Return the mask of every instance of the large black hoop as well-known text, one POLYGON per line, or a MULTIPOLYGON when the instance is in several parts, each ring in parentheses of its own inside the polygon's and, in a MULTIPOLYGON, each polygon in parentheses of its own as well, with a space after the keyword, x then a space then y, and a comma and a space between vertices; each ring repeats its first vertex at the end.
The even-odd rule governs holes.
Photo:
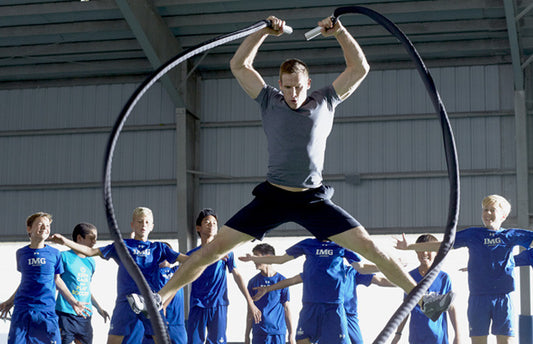
MULTIPOLYGON (((443 241, 433 265, 421 282, 412 290, 402 304, 394 314, 374 342, 379 344, 384 342, 415 305, 431 284, 439 272, 443 260, 453 245, 459 212, 460 190, 457 154, 453 134, 445 108, 431 76, 418 53, 410 41, 396 25, 380 14, 367 8, 359 6, 338 7, 333 14, 334 19, 349 13, 366 15, 376 22, 381 25, 401 42, 415 64, 428 92, 436 111, 439 115, 442 131, 450 185, 450 193, 448 215, 443 241)), ((115 244, 119 257, 138 286, 148 305, 148 311, 158 343, 165 344, 170 343, 166 329, 153 300, 150 288, 139 269, 128 252, 124 243, 115 217, 111 191, 111 171, 113 155, 120 133, 133 108, 147 90, 171 69, 190 58, 200 53, 231 41, 244 37, 265 27, 270 23, 266 21, 260 21, 246 28, 228 34, 222 35, 193 47, 174 57, 148 76, 132 95, 127 102, 116 121, 107 144, 104 161, 104 169, 103 184, 105 211, 110 232, 115 244)))

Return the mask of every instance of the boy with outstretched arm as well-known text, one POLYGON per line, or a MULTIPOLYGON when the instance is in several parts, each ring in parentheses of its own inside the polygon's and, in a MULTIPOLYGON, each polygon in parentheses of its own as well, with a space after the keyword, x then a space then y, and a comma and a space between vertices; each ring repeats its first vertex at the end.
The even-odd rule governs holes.
MULTIPOLYGON (((497 195, 489 195, 482 200, 482 221, 485 227, 471 227, 457 232, 455 241, 454 248, 467 247, 469 251, 468 270, 468 280, 470 294, 468 304, 468 317, 470 329, 470 336, 473 344, 487 343, 490 328, 492 327, 491 333, 496 336, 498 343, 512 343, 516 334, 515 313, 513 308, 512 293, 515 289, 514 262, 512 255, 514 246, 518 245, 528 248, 533 240, 533 231, 521 229, 505 229, 501 227, 511 210, 511 205, 504 197, 497 195)), ((441 242, 433 242, 417 243, 409 245, 404 235, 403 238, 398 240, 396 247, 400 249, 407 249, 419 251, 438 251, 441 242)))
MULTIPOLYGON (((114 259, 119 266, 117 274, 117 298, 111 320, 107 344, 120 344, 125 336, 131 333, 139 320, 143 323, 146 335, 154 336, 149 319, 143 315, 136 314, 130 307, 126 295, 133 293, 139 293, 139 289, 121 261, 113 243, 99 248, 92 248, 78 244, 58 234, 54 234, 50 239, 54 242, 65 245, 77 252, 81 253, 88 257, 99 256, 107 260, 114 259)), ((149 208, 143 207, 138 207, 133 212, 131 226, 135 234, 133 239, 125 239, 124 242, 130 254, 143 274, 153 291, 157 291, 159 289, 155 283, 159 276, 159 264, 166 260, 172 263, 176 261, 182 262, 186 260, 186 256, 174 251, 162 242, 148 242, 148 235, 154 229, 153 214, 149 208)))
POLYGON ((17 270, 21 272, 21 281, 15 293, 6 301, 0 304, 0 317, 5 318, 10 309, 14 306, 8 338, 8 344, 45 343, 61 343, 61 337, 58 322, 58 317, 55 311, 56 288, 72 307, 76 314, 85 317, 89 314, 90 310, 82 303, 75 299, 69 291, 60 276, 63 272, 60 251, 45 244, 45 240, 49 237, 52 215, 42 212, 38 212, 29 216, 26 221, 27 232, 30 239, 30 244, 18 250, 16 254, 17 262, 17 270))

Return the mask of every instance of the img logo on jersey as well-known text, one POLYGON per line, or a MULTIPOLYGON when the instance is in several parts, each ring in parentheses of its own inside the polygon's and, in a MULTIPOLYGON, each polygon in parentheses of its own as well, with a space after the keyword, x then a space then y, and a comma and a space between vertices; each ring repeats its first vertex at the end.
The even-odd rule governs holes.
POLYGON ((46 263, 46 259, 44 258, 29 258, 28 261, 28 265, 31 266, 38 266, 45 265, 46 263))
POLYGON ((495 246, 502 243, 501 238, 484 238, 484 245, 489 246, 495 246))
POLYGON ((315 254, 316 256, 323 257, 328 257, 333 255, 334 254, 334 250, 332 249, 323 249, 317 248, 315 254))

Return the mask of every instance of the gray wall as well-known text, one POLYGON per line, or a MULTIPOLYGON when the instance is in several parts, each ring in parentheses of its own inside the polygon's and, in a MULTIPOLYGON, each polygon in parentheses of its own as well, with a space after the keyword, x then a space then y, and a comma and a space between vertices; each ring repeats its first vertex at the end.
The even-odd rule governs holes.
MULTIPOLYGON (((3 240, 25 238, 25 218, 34 211, 45 211, 54 214, 53 230, 69 234, 75 224, 82 221, 92 222, 103 230, 99 233, 106 238, 107 226, 105 216, 101 183, 103 168, 104 152, 111 128, 125 103, 137 86, 129 84, 115 85, 64 87, 0 91, 0 115, 3 126, 0 132, 0 160, 2 164, 0 175, 0 207, 2 211, 2 223, 0 231, 3 240)), ((175 221, 172 217, 176 208, 174 143, 175 139, 174 108, 163 89, 157 83, 145 96, 132 113, 118 143, 113 163, 112 179, 117 186, 113 188, 113 200, 120 229, 124 233, 130 233, 131 213, 134 207, 142 205, 154 209, 157 235, 175 231, 175 221)))
MULTIPOLYGON (((414 70, 372 71, 354 95, 338 107, 334 128, 329 140, 324 174, 327 182, 337 189, 333 200, 356 216, 367 228, 376 233, 398 231, 441 231, 447 215, 448 185, 439 124, 422 84, 414 70)), ((0 134, 0 205, 3 215, 0 230, 2 241, 25 238, 24 219, 32 212, 42 210, 55 214, 55 231, 69 233, 76 222, 89 221, 107 231, 101 187, 103 155, 110 128, 136 85, 129 84, 94 86, 61 87, 0 91, 0 116, 2 127, 0 134)), ((479 224, 480 200, 486 194, 499 193, 514 201, 516 193, 514 170, 515 161, 512 70, 508 64, 430 69, 451 118, 459 154, 462 181, 460 227, 479 224)), ((214 207, 222 222, 251 199, 251 191, 256 183, 263 180, 267 167, 264 135, 260 126, 258 106, 244 94, 234 79, 203 80, 201 90, 201 128, 199 166, 200 173, 197 207, 214 207)), ((176 208, 175 109, 164 91, 157 83, 144 97, 129 119, 116 151, 113 166, 113 200, 122 233, 128 233, 131 210, 138 205, 150 206, 155 212, 156 230, 153 237, 175 236, 176 208)), ((313 75, 313 89, 332 81, 337 74, 313 75)), ((296 224, 287 224, 282 227, 289 232, 301 233, 296 224)), ((276 86, 276 78, 268 78, 267 82, 276 86)), ((514 223, 514 212, 507 225, 514 223)), ((284 234, 278 230, 271 234, 284 234)))

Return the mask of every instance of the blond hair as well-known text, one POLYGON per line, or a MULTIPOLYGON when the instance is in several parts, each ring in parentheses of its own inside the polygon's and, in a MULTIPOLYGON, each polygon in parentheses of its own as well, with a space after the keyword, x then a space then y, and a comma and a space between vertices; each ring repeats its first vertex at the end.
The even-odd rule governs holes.
POLYGON ((148 216, 152 218, 153 220, 153 215, 152 210, 146 207, 138 207, 134 209, 132 218, 134 219, 138 217, 146 217, 148 216))
POLYGON ((37 218, 44 217, 48 218, 48 219, 51 224, 53 220, 51 214, 43 212, 37 212, 31 215, 26 219, 26 223, 27 227, 32 227, 32 226, 34 222, 37 218))
POLYGON ((499 195, 494 194, 486 197, 482 200, 482 207, 484 208, 491 205, 497 206, 501 209, 502 209, 506 217, 510 214, 511 210, 511 205, 509 201, 503 197, 499 195))

